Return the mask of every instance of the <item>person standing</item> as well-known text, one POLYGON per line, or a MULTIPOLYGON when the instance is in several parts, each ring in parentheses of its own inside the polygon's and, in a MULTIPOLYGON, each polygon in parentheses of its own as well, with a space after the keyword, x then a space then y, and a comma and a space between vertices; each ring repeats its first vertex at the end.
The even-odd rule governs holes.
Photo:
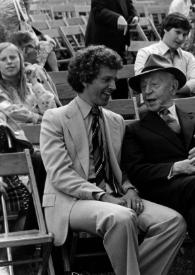
MULTIPOLYGON (((116 51, 122 58, 124 64, 126 63, 125 56, 125 48, 130 45, 130 40, 129 25, 136 25, 138 22, 138 16, 135 8, 131 0, 91 0, 91 9, 86 30, 85 40, 86 46, 91 45, 104 45, 116 51)), ((126 80, 121 80, 116 82, 117 89, 112 96, 112 98, 128 98, 128 86, 126 80)))
POLYGON ((168 14, 176 12, 178 12, 182 14, 187 17, 189 16, 190 10, 191 4, 192 6, 191 0, 173 0, 170 5, 169 9, 168 14))

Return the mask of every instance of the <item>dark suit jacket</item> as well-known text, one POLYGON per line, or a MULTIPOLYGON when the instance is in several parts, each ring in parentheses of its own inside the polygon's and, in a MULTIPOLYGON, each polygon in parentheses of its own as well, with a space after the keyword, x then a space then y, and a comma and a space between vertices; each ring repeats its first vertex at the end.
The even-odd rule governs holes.
POLYGON ((87 26, 85 39, 86 41, 86 46, 93 44, 97 45, 98 44, 103 44, 117 51, 120 55, 124 52, 126 43, 129 46, 130 39, 128 31, 126 36, 124 36, 122 31, 117 30, 117 21, 119 16, 121 15, 130 23, 133 17, 137 14, 131 0, 91 0, 91 9, 87 26))
POLYGON ((170 180, 167 179, 172 166, 175 161, 187 159, 190 148, 195 146, 194 132, 195 128, 195 113, 187 114, 176 108, 181 127, 181 135, 179 136, 173 132, 159 116, 158 114, 151 112, 146 113, 141 120, 127 126, 123 144, 122 159, 122 166, 127 172, 132 183, 138 187, 142 194, 146 198, 166 205, 173 206, 170 202, 171 198, 175 198, 174 204, 178 205, 180 196, 184 190, 185 186, 183 182, 187 176, 185 175, 174 177, 170 180))

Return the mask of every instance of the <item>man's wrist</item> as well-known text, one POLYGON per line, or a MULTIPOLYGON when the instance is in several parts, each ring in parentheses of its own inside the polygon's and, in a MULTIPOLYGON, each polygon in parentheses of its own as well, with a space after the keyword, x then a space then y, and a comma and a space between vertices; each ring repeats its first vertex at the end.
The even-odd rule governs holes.
POLYGON ((133 186, 129 187, 128 187, 126 191, 127 192, 130 190, 132 190, 136 192, 138 194, 139 193, 138 189, 133 186))

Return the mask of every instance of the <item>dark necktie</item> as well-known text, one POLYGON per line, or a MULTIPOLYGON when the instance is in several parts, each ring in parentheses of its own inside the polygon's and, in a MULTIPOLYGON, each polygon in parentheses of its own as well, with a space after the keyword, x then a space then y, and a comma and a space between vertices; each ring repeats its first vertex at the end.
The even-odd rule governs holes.
POLYGON ((172 49, 170 49, 167 51, 168 57, 168 58, 172 63, 173 65, 175 56, 177 53, 177 51, 172 49))
POLYGON ((165 122, 168 126, 170 128, 176 133, 179 134, 181 130, 180 126, 178 122, 172 115, 169 110, 165 108, 166 109, 161 110, 159 113, 161 117, 165 122))
POLYGON ((99 120, 100 118, 100 111, 98 107, 94 106, 93 106, 91 110, 91 113, 93 117, 91 128, 92 130, 92 144, 93 148, 94 164, 96 176, 96 184, 99 185, 100 185, 101 181, 106 178, 105 167, 106 163, 105 158, 105 154, 103 145, 103 141, 101 129, 99 120))

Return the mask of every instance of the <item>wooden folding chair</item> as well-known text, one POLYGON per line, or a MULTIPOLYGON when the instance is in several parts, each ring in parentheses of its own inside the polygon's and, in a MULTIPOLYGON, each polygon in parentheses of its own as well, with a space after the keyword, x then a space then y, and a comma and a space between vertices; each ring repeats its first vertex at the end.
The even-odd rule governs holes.
POLYGON ((125 120, 126 119, 139 119, 139 115, 138 108, 135 96, 130 99, 120 99, 110 100, 106 106, 105 107, 105 108, 110 110, 123 116, 125 120))
POLYGON ((50 19, 52 20, 48 20, 47 23, 50 29, 57 29, 62 26, 67 26, 67 24, 65 20, 66 19, 50 19))
POLYGON ((76 16, 89 16, 90 11, 91 9, 91 5, 80 5, 76 4, 75 6, 75 10, 76 16))
POLYGON ((23 124, 21 123, 20 125, 29 141, 34 145, 37 146, 39 146, 40 140, 40 135, 41 125, 39 124, 29 124, 23 123, 23 124))
POLYGON ((180 98, 178 98, 174 99, 175 104, 179 107, 184 111, 188 113, 191 112, 193 112, 194 114, 195 110, 195 95, 194 97, 180 98))
POLYGON ((71 56, 75 56, 74 55, 76 51, 85 47, 84 30, 83 30, 81 25, 75 25, 73 26, 68 26, 60 27, 59 30, 64 40, 69 51, 71 55, 71 56))
POLYGON ((31 26, 34 27, 34 28, 39 30, 40 31, 49 29, 49 23, 48 25, 47 20, 38 21, 37 19, 37 21, 33 21, 31 22, 31 26))
MULTIPOLYGON (((13 274, 13 266, 17 265, 21 265, 31 263, 39 263, 37 275, 45 274, 48 264, 50 254, 52 246, 53 238, 52 234, 46 232, 46 229, 42 211, 35 179, 30 153, 28 149, 25 149, 25 152, 13 153, 6 153, 0 154, 0 176, 21 175, 28 175, 30 182, 31 192, 33 200, 37 218, 38 225, 39 229, 35 230, 21 231, 13 232, 9 232, 7 221, 6 208, 6 204, 2 195, 1 200, 3 205, 4 213, 5 233, 0 234, 0 247, 7 249, 8 259, 0 261, 0 266, 11 266, 11 275, 13 274), (23 247, 25 246, 35 246, 39 248, 39 252, 37 256, 33 255, 27 256, 22 259, 12 259, 11 250, 15 247, 23 247)), ((54 270, 50 261, 49 275, 54 275, 54 270)))
POLYGON ((56 54, 57 58, 58 65, 60 66, 63 64, 65 64, 65 70, 67 67, 67 65, 71 56, 71 55, 66 45, 67 43, 59 30, 59 28, 51 28, 53 29, 43 30, 42 29, 42 33, 48 35, 55 40, 57 46, 56 47, 54 50, 56 54))
POLYGON ((85 25, 86 25, 86 20, 84 16, 80 16, 76 17, 64 18, 65 21, 67 26, 78 25, 82 25, 80 26, 85 25))
POLYGON ((52 19, 61 19, 65 17, 65 18, 72 17, 76 16, 75 10, 75 6, 71 4, 59 4, 57 5, 52 5, 51 8, 52 15, 52 19))

